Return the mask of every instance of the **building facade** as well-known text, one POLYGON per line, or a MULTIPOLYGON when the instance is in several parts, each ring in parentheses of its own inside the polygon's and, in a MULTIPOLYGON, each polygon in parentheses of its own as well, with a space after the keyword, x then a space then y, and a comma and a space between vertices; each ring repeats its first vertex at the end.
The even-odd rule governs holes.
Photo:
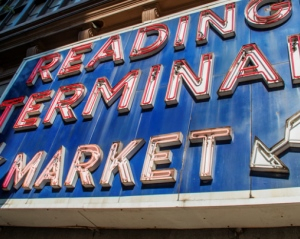
MULTIPOLYGON (((0 50, 1 81, 4 89, 1 99, 0 138, 1 225, 28 227, 66 227, 136 229, 195 229, 234 228, 229 237, 237 238, 245 232, 240 228, 277 227, 299 226, 299 164, 297 160, 300 143, 299 133, 300 115, 298 99, 299 73, 298 68, 300 52, 298 17, 300 6, 297 1, 268 1, 264 0, 242 1, 147 1, 1 1, 0 50)), ((298 229, 285 228, 286 235, 294 237, 298 229)), ((255 235, 254 230, 244 238, 255 235)))

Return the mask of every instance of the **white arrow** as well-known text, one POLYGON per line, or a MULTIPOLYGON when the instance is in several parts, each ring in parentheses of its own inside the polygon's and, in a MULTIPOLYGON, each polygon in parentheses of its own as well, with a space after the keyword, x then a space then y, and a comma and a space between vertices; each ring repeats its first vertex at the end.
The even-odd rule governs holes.
POLYGON ((264 145, 256 136, 252 152, 250 165, 251 171, 269 172, 282 173, 289 173, 289 170, 282 162, 277 156, 286 150, 291 147, 300 147, 300 112, 296 113, 286 120, 285 132, 285 136, 282 140, 277 143, 270 149, 264 145))
POLYGON ((277 155, 278 155, 283 152, 287 149, 291 147, 300 147, 300 112, 297 112, 297 113, 293 115, 289 118, 286 120, 285 133, 285 137, 284 139, 280 141, 271 148, 271 152, 277 155))
POLYGON ((262 172, 283 173, 289 173, 289 170, 275 154, 271 153, 270 149, 260 140, 256 137, 255 140, 252 152, 251 157, 250 167, 251 171, 262 172))

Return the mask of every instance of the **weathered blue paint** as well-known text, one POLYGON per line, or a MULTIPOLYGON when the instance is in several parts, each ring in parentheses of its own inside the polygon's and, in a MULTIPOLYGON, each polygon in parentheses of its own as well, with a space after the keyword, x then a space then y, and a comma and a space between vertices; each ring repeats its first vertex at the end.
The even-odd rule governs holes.
MULTIPOLYGON (((38 80, 33 87, 28 87, 24 84, 39 58, 30 58, 24 61, 24 67, 20 69, 5 99, 26 95, 50 89, 57 90, 60 86, 83 82, 87 89, 87 94, 84 99, 74 110, 78 120, 74 123, 65 124, 59 114, 51 127, 45 127, 41 123, 38 129, 24 132, 14 132, 13 125, 21 111, 21 107, 15 110, 0 137, 1 141, 7 144, 1 155, 8 160, 0 167, 0 183, 2 183, 17 153, 25 152, 30 160, 38 150, 44 150, 48 153, 42 170, 62 144, 67 148, 63 179, 65 179, 77 147, 83 144, 98 144, 104 152, 104 159, 93 175, 96 187, 90 190, 84 189, 78 179, 74 190, 65 189, 53 190, 49 185, 40 190, 25 191, 21 188, 17 190, 12 189, 8 192, 0 190, 0 198, 40 198, 124 196, 231 191, 298 187, 300 170, 299 153, 288 150, 280 157, 290 170, 289 178, 278 178, 251 176, 249 166, 251 151, 255 136, 259 137, 269 148, 284 137, 285 120, 300 110, 299 98, 300 94, 298 86, 292 85, 286 40, 288 35, 300 33, 299 20, 300 5, 298 1, 293 1, 293 13, 290 19, 283 25, 270 30, 256 30, 248 27, 244 18, 244 11, 247 1, 237 1, 236 30, 236 37, 224 40, 212 29, 209 34, 208 43, 203 46, 196 46, 195 42, 199 13, 192 13, 186 48, 180 51, 174 51, 173 44, 179 18, 164 21, 170 31, 168 43, 158 54, 143 60, 130 62, 129 55, 137 30, 121 33, 125 59, 125 64, 114 66, 112 60, 101 64, 92 72, 83 71, 80 75, 73 76, 60 80, 56 77, 53 82, 45 84, 38 80), (231 97, 218 98, 217 91, 227 72, 242 46, 250 43, 256 43, 286 83, 284 88, 268 90, 261 81, 239 85, 231 97), (182 87, 179 105, 170 107, 166 106, 164 100, 173 61, 179 59, 186 59, 194 71, 197 73, 201 54, 213 52, 215 59, 212 84, 211 99, 203 101, 195 101, 185 87, 182 87), (101 99, 93 120, 84 120, 81 113, 96 79, 103 76, 107 77, 113 86, 127 73, 135 69, 140 69, 142 73, 131 110, 128 114, 119 114, 117 110, 118 101, 108 108, 101 99), (178 174, 176 183, 144 185, 139 180, 148 143, 151 136, 169 133, 181 131, 184 137, 182 145, 172 148, 173 160, 168 167, 177 169, 178 174), (130 161, 136 184, 133 188, 121 186, 119 174, 116 175, 111 188, 103 188, 99 183, 112 142, 121 140, 126 146, 132 139, 143 138, 147 142, 130 161), (202 144, 189 144, 188 133, 193 130, 232 126, 233 136, 231 142, 217 143, 214 176, 211 183, 200 182, 199 173, 202 144), (157 96, 155 107, 151 110, 143 110, 139 106, 150 68, 154 64, 163 64, 164 69, 157 96)), ((85 66, 107 39, 95 39, 94 50, 85 54, 85 66)), ((43 119, 52 101, 44 103, 45 107, 40 116, 43 119)), ((223 18, 224 6, 212 9, 223 18)), ((70 47, 59 51, 65 59, 70 47)), ((51 75, 56 76, 60 65, 51 75)))

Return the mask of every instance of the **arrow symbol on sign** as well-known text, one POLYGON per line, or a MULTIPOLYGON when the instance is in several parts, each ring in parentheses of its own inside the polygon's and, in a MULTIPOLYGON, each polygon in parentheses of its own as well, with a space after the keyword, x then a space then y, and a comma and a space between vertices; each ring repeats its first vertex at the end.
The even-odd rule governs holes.
POLYGON ((254 145, 252 150, 250 166, 251 171, 261 172, 284 173, 289 173, 289 169, 278 157, 279 153, 280 154, 289 148, 294 147, 300 148, 300 112, 296 113, 286 120, 285 133, 285 137, 269 149, 258 137, 255 137, 254 145))
POLYGON ((289 173, 289 170, 283 163, 259 138, 255 137, 255 140, 252 152, 251 157, 250 167, 251 171, 260 172, 289 173))

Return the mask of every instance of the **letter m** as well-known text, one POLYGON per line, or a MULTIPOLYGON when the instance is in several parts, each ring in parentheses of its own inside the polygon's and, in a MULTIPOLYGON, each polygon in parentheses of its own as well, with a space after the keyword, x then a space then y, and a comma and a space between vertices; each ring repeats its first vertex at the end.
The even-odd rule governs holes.
POLYGON ((35 155, 30 162, 26 165, 26 160, 27 156, 23 153, 19 153, 16 157, 6 177, 2 186, 3 190, 7 190, 7 191, 11 189, 12 185, 14 185, 14 188, 17 189, 22 185, 24 189, 28 190, 32 189, 33 184, 36 178, 42 164, 46 156, 46 152, 44 151, 39 151, 39 152, 35 154, 35 155))
POLYGON ((82 114, 84 118, 92 118, 94 114, 101 97, 101 95, 107 105, 110 106, 116 101, 116 99, 122 95, 118 106, 118 110, 120 113, 129 112, 131 107, 134 96, 136 90, 140 75, 140 70, 132 70, 124 77, 113 87, 112 87, 107 78, 103 77, 97 79, 92 90, 92 91, 84 108, 82 114))

